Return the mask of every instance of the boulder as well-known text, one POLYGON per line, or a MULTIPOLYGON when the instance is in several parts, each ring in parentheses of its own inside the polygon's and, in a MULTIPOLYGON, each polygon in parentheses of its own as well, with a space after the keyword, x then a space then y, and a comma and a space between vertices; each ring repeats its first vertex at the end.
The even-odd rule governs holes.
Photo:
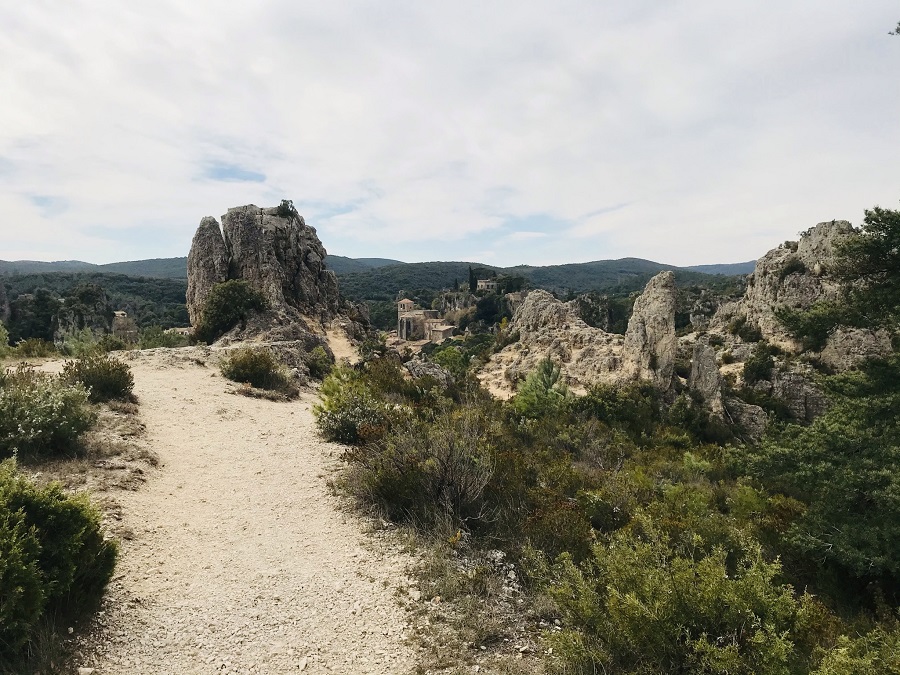
POLYGON ((768 421, 767 413, 759 406, 747 403, 736 398, 726 398, 723 403, 727 419, 738 426, 744 433, 748 440, 757 441, 763 437, 768 421))
POLYGON ((649 380, 659 389, 666 391, 672 384, 677 348, 675 329, 675 316, 677 293, 673 271, 664 271, 652 278, 641 295, 636 299, 624 340, 625 365, 626 373, 632 378, 649 380))
POLYGON ((453 375, 439 365, 435 363, 418 359, 412 359, 403 365, 413 378, 431 377, 443 386, 448 388, 453 382, 453 375))
POLYGON ((689 387, 699 392, 712 412, 722 415, 723 409, 721 378, 718 366, 716 352, 714 348, 708 344, 699 342, 694 345, 689 382, 689 387))
POLYGON ((862 362, 870 358, 888 357, 893 351, 889 333, 883 329, 876 331, 854 328, 839 328, 830 335, 826 344, 819 356, 822 363, 831 369, 839 372, 859 367, 862 362))

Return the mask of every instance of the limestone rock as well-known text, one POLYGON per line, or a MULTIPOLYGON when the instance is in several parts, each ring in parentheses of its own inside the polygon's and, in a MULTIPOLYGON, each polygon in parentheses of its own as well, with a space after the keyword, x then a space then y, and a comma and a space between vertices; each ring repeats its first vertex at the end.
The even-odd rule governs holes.
POLYGON ((203 217, 194 236, 188 258, 188 281, 186 301, 191 324, 196 325, 200 320, 204 303, 209 290, 215 285, 229 279, 228 272, 229 255, 218 222, 213 217, 203 217))
POLYGON ((768 421, 767 414, 761 407, 747 403, 736 398, 728 398, 723 402, 727 417, 732 422, 740 426, 750 440, 759 440, 763 437, 768 421))
POLYGON ((858 367, 865 359, 889 356, 892 352, 891 338, 888 332, 884 330, 875 331, 853 328, 838 328, 829 338, 825 347, 820 354, 820 358, 823 364, 836 371, 842 371, 858 367))
POLYGON ((86 283, 78 285, 62 300, 53 322, 54 326, 53 342, 60 343, 85 329, 89 330, 96 336, 111 333, 114 314, 105 291, 97 284, 86 283))
POLYGON ((453 383, 453 375, 439 365, 435 363, 418 359, 412 359, 403 365, 413 378, 430 377, 434 379, 446 388, 453 383))
POLYGON ((567 385, 576 393, 584 392, 594 382, 620 380, 623 354, 623 337, 589 326, 575 315, 571 306, 558 300, 544 290, 532 290, 517 309, 507 329, 510 334, 518 333, 519 339, 494 355, 478 376, 496 394, 507 396, 512 394, 515 382, 522 380, 547 356, 559 364, 567 385))
POLYGON ((817 301, 837 299, 840 286, 828 273, 833 264, 836 243, 849 236, 854 236, 855 230, 849 222, 838 220, 820 223, 803 233, 799 242, 788 242, 770 251, 758 260, 754 272, 749 276, 746 293, 740 300, 723 305, 716 313, 711 322, 711 329, 724 330, 731 322, 745 320, 749 326, 758 328, 765 340, 795 353, 800 347, 777 319, 775 312, 782 307, 797 310, 807 309, 817 301))
POLYGON ((721 378, 718 366, 716 352, 714 348, 708 344, 698 342, 694 345, 689 383, 689 387, 699 392, 711 410, 715 413, 722 414, 723 406, 721 386, 721 378))
POLYGON ((652 278, 635 302, 624 340, 624 349, 626 357, 626 372, 633 377, 648 380, 662 390, 668 390, 672 384, 677 348, 677 341, 675 333, 675 314, 677 294, 673 271, 664 271, 652 278))
POLYGON ((204 218, 195 234, 188 260, 188 281, 187 304, 192 324, 196 325, 209 292, 214 285, 230 279, 245 280, 266 299, 268 310, 251 317, 244 326, 237 327, 221 338, 223 344, 257 337, 270 341, 306 340, 309 333, 324 334, 324 327, 337 318, 342 318, 348 334, 357 338, 368 331, 367 315, 340 298, 336 276, 324 264, 326 253, 315 232, 296 212, 282 207, 266 208, 249 205, 229 209, 222 219, 222 229, 213 217, 204 218))

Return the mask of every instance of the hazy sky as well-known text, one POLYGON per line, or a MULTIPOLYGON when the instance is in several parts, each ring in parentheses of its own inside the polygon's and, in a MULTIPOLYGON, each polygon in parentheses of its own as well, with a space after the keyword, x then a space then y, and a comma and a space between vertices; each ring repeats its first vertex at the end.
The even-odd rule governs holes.
POLYGON ((186 255, 199 219, 248 203, 269 206, 291 198, 332 254, 406 260, 475 260, 501 265, 573 262, 632 256, 685 265, 753 259, 819 221, 843 218, 858 224, 867 206, 900 208, 900 38, 887 35, 900 19, 898 0, 666 0, 447 2, 255 0, 251 2, 78 0, 7 1, 0 7, 0 259, 115 261, 186 255))

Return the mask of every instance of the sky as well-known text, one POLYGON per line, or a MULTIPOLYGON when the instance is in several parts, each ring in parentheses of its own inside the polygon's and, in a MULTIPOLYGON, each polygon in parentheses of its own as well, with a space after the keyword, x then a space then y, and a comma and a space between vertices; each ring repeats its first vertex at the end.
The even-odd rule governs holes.
POLYGON ((208 1, 12 0, 0 5, 0 259, 118 261, 186 255, 200 219, 246 203, 270 207, 290 198, 331 254, 415 261, 464 260, 500 265, 542 265, 628 257, 685 265, 749 261, 820 221, 844 218, 860 225, 866 207, 900 208, 900 37, 888 35, 900 20, 897 0, 729 0, 552 0, 421 2, 390 0, 311 2, 300 0, 208 1))

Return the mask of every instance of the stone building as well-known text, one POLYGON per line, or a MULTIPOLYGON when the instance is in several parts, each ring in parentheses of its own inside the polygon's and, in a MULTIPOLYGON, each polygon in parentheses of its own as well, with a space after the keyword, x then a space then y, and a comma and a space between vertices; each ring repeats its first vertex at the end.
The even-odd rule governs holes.
POLYGON ((498 289, 498 282, 494 279, 478 279, 477 282, 477 291, 485 291, 491 293, 496 293, 498 289))
POLYGON ((446 323, 437 310, 417 309, 411 300, 403 299, 398 302, 398 316, 397 333, 400 340, 413 341, 425 340, 438 343, 453 335, 455 327, 446 323))

